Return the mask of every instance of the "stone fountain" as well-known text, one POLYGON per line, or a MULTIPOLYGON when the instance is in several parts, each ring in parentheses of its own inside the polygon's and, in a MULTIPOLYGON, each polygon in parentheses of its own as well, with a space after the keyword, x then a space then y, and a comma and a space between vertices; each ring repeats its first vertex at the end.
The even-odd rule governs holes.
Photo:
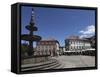
POLYGON ((29 34, 22 34, 21 36, 21 40, 28 41, 29 43, 29 45, 27 45, 28 49, 29 50, 24 52, 27 52, 28 56, 26 56, 22 57, 22 64, 26 64, 35 63, 44 62, 48 60, 50 58, 47 58, 51 56, 50 55, 44 54, 41 55, 39 54, 40 52, 43 53, 43 51, 37 51, 35 46, 34 48, 34 42, 36 42, 36 43, 40 41, 42 38, 39 36, 34 34, 34 31, 37 31, 39 29, 35 26, 34 17, 34 10, 32 7, 32 12, 30 21, 29 25, 28 25, 25 27, 28 31, 29 29, 29 34))
POLYGON ((50 69, 51 68, 52 69, 60 66, 61 64, 56 60, 51 58, 50 54, 42 54, 43 55, 37 54, 41 52, 42 53, 42 51, 38 51, 34 48, 34 44, 32 43, 37 42, 39 42, 41 39, 41 37, 37 35, 34 35, 34 31, 37 31, 39 29, 35 26, 33 25, 35 25, 34 20, 34 10, 32 7, 32 13, 29 25, 28 25, 25 27, 28 31, 29 29, 29 34, 22 34, 21 36, 21 40, 28 41, 29 42, 27 54, 28 54, 28 56, 21 59, 21 71, 34 70, 46 69, 50 69))
POLYGON ((39 29, 35 26, 33 25, 35 25, 34 20, 34 9, 32 7, 32 13, 29 25, 26 26, 26 29, 29 30, 29 34, 24 34, 21 36, 21 40, 29 41, 29 47, 28 56, 30 56, 34 55, 34 51, 35 52, 33 45, 34 47, 33 42, 37 42, 41 40, 41 37, 37 35, 34 35, 34 31, 37 31, 39 29))

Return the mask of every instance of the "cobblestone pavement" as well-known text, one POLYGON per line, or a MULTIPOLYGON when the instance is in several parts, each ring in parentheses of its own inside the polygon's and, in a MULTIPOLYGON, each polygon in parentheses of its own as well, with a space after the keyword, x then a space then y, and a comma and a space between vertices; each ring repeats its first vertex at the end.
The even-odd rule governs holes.
POLYGON ((88 67, 95 66, 95 57, 93 56, 85 56, 79 55, 81 56, 63 56, 53 57, 62 63, 60 64, 63 64, 63 68, 69 68, 82 67, 88 67))

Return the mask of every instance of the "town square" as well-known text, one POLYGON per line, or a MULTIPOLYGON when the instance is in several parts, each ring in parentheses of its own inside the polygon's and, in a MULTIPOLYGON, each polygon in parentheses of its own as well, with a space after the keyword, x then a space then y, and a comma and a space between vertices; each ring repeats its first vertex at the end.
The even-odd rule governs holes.
POLYGON ((95 58, 96 52, 95 39, 95 26, 94 24, 95 22, 93 18, 95 17, 94 12, 95 11, 81 10, 76 10, 68 9, 68 11, 65 10, 67 9, 60 10, 53 8, 54 9, 57 11, 57 12, 55 12, 55 11, 50 8, 49 7, 50 11, 46 8, 47 9, 41 8, 40 9, 37 7, 24 7, 24 6, 20 9, 22 9, 22 13, 21 11, 22 17, 20 18, 22 18, 21 37, 21 71, 36 70, 56 69, 72 68, 91 67, 95 67, 95 58), (44 13, 47 16, 43 17, 44 13), (79 19, 82 17, 84 19, 79 19), (88 24, 89 25, 85 26, 84 25, 88 24), (55 17, 53 20, 53 16, 55 17), (81 24, 83 23, 83 27, 81 24), (81 30, 78 32, 76 31, 81 30), (91 19, 91 20, 88 19, 92 18, 91 19), (79 13, 80 15, 77 14, 79 13), (73 21, 68 21, 71 20, 73 21), (59 13, 57 13, 58 12, 59 11, 59 13), (52 15, 53 14, 55 15, 52 15), (56 21, 53 21, 54 20, 56 21), (53 23, 50 23, 51 22, 53 23))

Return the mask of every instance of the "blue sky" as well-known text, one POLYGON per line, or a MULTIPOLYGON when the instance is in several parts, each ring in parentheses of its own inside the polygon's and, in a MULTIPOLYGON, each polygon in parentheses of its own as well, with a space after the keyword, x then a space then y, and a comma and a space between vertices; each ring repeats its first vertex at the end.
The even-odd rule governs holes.
MULTIPOLYGON (((38 7, 34 7, 35 22, 35 26, 39 27, 38 28, 38 31, 35 32, 35 34, 40 35, 42 38, 43 39, 53 38, 59 41, 61 46, 65 45, 64 44, 64 42, 65 38, 66 38, 71 35, 77 35, 81 37, 85 37, 94 35, 95 31, 95 11, 93 10, 87 10, 71 9, 66 9, 50 8, 38 7)), ((29 24, 31 15, 31 11, 32 7, 24 6, 22 6, 21 13, 21 34, 26 34, 30 31, 26 30, 25 26, 29 24)))

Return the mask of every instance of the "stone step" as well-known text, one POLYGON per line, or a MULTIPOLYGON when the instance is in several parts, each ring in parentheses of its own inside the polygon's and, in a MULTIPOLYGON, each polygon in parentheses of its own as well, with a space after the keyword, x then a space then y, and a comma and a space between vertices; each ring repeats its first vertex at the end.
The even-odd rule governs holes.
POLYGON ((51 66, 44 68, 42 69, 55 69, 61 65, 61 64, 57 62, 57 63, 51 66))
POLYGON ((55 69, 60 69, 64 67, 64 64, 60 64, 59 66, 54 68, 55 69))
POLYGON ((51 66, 56 64, 58 62, 52 62, 52 63, 39 66, 33 67, 31 67, 23 68, 24 72, 26 70, 34 70, 43 69, 51 66))
POLYGON ((47 68, 56 64, 57 63, 53 63, 45 65, 34 67, 25 68, 22 70, 26 71, 24 70, 44 70, 42 69, 47 68))
POLYGON ((44 62, 36 63, 33 64, 33 63, 21 65, 21 68, 34 67, 43 65, 51 63, 57 61, 54 59, 49 59, 49 60, 44 62))
POLYGON ((57 60, 53 59, 52 59, 49 61, 37 64, 25 65, 22 66, 22 71, 31 70, 37 70, 50 69, 57 67, 61 65, 57 60))

